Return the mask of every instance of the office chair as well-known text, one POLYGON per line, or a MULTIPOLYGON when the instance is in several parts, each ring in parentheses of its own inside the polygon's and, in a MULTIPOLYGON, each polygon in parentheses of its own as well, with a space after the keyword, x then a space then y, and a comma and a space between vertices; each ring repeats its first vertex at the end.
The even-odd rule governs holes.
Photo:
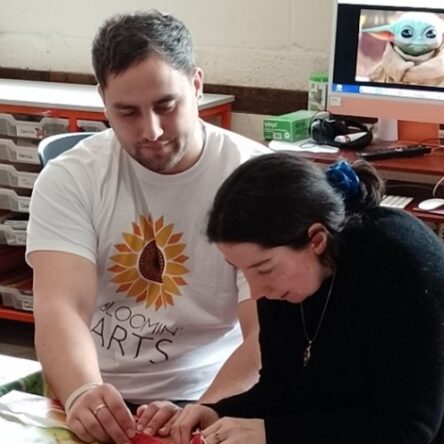
POLYGON ((81 140, 94 134, 94 132, 73 132, 67 133, 53 135, 45 138, 41 140, 38 146, 38 153, 41 163, 44 168, 48 161, 56 157, 65 151, 71 148, 75 145, 81 140))

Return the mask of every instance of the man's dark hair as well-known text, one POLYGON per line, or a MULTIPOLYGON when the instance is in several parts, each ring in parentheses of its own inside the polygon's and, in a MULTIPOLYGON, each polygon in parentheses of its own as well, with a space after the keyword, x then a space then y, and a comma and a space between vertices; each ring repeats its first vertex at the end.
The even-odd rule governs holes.
POLYGON ((96 79, 102 88, 106 88, 108 75, 119 75, 130 67, 141 62, 154 53, 158 55, 175 69, 190 75, 194 72, 195 64, 193 46, 191 36, 188 30, 182 22, 170 15, 163 14, 156 10, 146 12, 139 12, 131 14, 113 16, 104 23, 98 31, 94 39, 92 49, 92 61, 96 79))

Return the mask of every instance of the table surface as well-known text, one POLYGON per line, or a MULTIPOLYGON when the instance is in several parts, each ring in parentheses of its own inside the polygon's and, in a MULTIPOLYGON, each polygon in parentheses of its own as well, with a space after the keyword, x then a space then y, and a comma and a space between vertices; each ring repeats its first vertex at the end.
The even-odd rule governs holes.
MULTIPOLYGON (((376 160, 370 162, 385 179, 409 182, 413 184, 426 184, 430 190, 425 192, 430 194, 420 198, 409 191, 404 195, 411 195, 416 199, 408 205, 406 209, 420 219, 438 224, 444 224, 444 217, 439 214, 417 210, 417 205, 420 200, 432 197, 431 190, 436 183, 444 176, 444 148, 435 148, 431 153, 423 155, 405 158, 396 158, 376 160)), ((359 159, 359 152, 351 150, 341 149, 336 154, 323 153, 316 153, 305 151, 296 153, 301 156, 322 164, 331 164, 340 158, 344 158, 351 162, 359 159)), ((393 144, 386 143, 377 145, 373 144, 366 148, 365 151, 370 151, 393 144)), ((388 189, 386 194, 401 194, 388 189)))
MULTIPOLYGON (((380 170, 397 172, 415 174, 421 174, 435 176, 444 176, 444 148, 437 148, 432 151, 432 153, 428 154, 405 158, 396 158, 376 160, 370 162, 376 169, 380 170)), ((341 149, 338 153, 332 154, 303 152, 297 153, 320 163, 331 163, 340 158, 344 158, 350 161, 359 159, 358 151, 341 149)), ((364 150, 370 151, 384 147, 390 144, 384 144, 372 145, 364 150)))
POLYGON ((37 361, 0 354, 0 385, 6 384, 34 373, 41 371, 41 364, 37 361))
MULTIPOLYGON (((57 109, 64 109, 93 112, 103 112, 104 108, 102 100, 95 85, 85 85, 53 82, 33 81, 9 79, 0 79, 0 104, 9 105, 33 107, 57 109)), ((234 101, 234 95, 229 95, 213 94, 205 93, 199 101, 199 110, 202 110, 221 105, 230 103, 234 101)))
MULTIPOLYGON (((12 391, 0 398, 0 436, 2 444, 82 444, 84 442, 75 437, 75 435, 67 429, 66 422, 66 416, 60 403, 51 399, 18 391, 12 391)), ((162 438, 156 437, 156 442, 167 444, 173 444, 170 438, 162 438)))

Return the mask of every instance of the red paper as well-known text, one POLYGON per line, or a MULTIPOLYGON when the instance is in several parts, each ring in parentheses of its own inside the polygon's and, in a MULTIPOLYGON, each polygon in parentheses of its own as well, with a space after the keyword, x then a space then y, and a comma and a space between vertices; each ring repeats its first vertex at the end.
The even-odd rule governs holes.
POLYGON ((201 435, 201 433, 199 432, 194 432, 193 435, 192 440, 191 438, 190 444, 204 444, 205 442, 205 441, 201 435))
POLYGON ((136 433, 135 437, 131 440, 131 444, 164 444, 166 441, 160 439, 155 437, 140 433, 136 433))
MULTIPOLYGON (((151 436, 141 433, 136 433, 135 437, 131 441, 132 444, 173 444, 173 442, 167 438, 160 438, 151 436)), ((202 436, 200 432, 194 432, 190 444, 205 444, 205 441, 202 436)))

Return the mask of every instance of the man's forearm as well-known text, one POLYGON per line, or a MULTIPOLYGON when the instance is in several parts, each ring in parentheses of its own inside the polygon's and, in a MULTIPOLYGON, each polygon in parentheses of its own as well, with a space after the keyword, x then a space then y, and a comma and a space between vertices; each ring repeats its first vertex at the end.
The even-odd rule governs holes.
POLYGON ((232 354, 221 368, 210 386, 202 396, 199 402, 208 403, 213 403, 223 398, 247 391, 256 383, 259 377, 260 361, 260 352, 257 333, 251 333, 244 341, 232 354))
POLYGON ((36 329, 35 342, 38 357, 42 364, 44 375, 49 387, 61 401, 65 402, 68 396, 78 387, 89 382, 102 383, 95 347, 88 328, 78 315, 64 313, 52 306, 51 310, 44 310, 36 315, 36 329), (53 322, 47 319, 64 319, 63 322, 53 322))

